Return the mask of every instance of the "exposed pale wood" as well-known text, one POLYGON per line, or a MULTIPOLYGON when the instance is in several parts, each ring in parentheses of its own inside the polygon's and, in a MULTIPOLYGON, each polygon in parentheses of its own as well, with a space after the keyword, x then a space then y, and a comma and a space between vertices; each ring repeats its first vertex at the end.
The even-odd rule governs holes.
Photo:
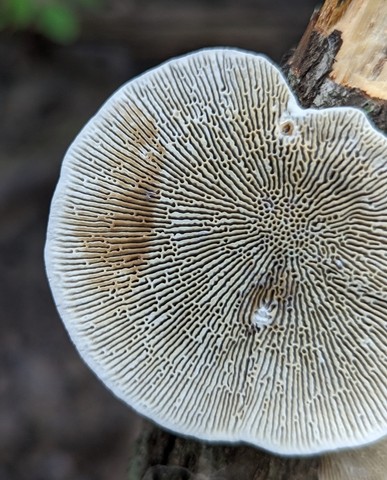
POLYGON ((324 34, 329 35, 335 30, 341 32, 342 44, 336 56, 330 78, 342 85, 353 88, 359 88, 371 97, 387 99, 387 2, 383 0, 353 0, 345 2, 336 10, 331 6, 335 3, 331 0, 325 6, 316 24, 316 29, 321 29, 324 34), (339 14, 335 15, 337 10, 339 14))
POLYGON ((315 13, 298 46, 288 60, 285 67, 289 81, 304 107, 354 106, 362 108, 382 131, 387 131, 387 2, 383 0, 327 0, 321 9, 315 13))
POLYGON ((348 9, 349 5, 354 1, 352 0, 325 0, 323 5, 318 14, 318 18, 315 27, 322 33, 326 35, 332 32, 333 28, 337 24, 348 9))

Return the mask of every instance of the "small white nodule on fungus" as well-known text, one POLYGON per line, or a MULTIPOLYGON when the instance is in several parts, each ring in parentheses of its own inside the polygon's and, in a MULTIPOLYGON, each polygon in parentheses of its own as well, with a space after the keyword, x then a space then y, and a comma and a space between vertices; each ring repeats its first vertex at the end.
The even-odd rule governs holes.
POLYGON ((373 128, 363 113, 353 108, 306 110, 299 107, 278 69, 262 56, 232 49, 207 49, 172 60, 132 80, 117 91, 82 130, 66 154, 51 209, 45 254, 48 276, 59 311, 70 336, 86 362, 116 395, 147 417, 174 431, 203 439, 232 442, 243 441, 282 454, 307 454, 359 445, 379 439, 387 433, 387 139, 373 128))

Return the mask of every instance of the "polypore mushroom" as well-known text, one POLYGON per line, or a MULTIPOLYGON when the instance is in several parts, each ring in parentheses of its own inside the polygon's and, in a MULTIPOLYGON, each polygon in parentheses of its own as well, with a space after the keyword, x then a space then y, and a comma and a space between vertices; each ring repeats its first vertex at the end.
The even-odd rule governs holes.
POLYGON ((278 69, 262 56, 232 49, 209 49, 175 59, 131 81, 116 92, 82 130, 66 154, 51 209, 45 254, 47 270, 57 307, 71 337, 85 361, 116 395, 142 414, 173 431, 203 439, 246 442, 283 454, 305 454, 364 444, 382 437, 387 431, 386 383, 387 273, 387 141, 357 109, 304 110, 299 107, 278 69))

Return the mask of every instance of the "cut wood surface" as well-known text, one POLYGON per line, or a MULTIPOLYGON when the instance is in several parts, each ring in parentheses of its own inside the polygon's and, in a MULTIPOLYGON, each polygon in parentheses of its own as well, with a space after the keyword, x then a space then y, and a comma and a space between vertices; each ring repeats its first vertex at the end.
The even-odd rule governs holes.
POLYGON ((382 131, 387 131, 387 2, 383 0, 327 0, 319 12, 315 13, 298 46, 292 54, 284 67, 291 85, 304 107, 354 106, 362 108, 382 131))
POLYGON ((324 7, 316 23, 316 30, 327 37, 334 31, 339 32, 342 42, 335 59, 330 77, 337 83, 350 88, 357 88, 363 91, 370 97, 387 100, 387 2, 383 0, 355 0, 342 2, 336 11, 334 5, 338 3, 330 0, 324 7))

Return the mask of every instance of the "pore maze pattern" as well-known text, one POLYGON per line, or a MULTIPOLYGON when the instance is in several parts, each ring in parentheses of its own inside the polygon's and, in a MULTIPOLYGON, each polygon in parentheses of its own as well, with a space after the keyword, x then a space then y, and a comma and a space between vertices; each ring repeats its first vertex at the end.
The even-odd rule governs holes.
POLYGON ((117 395, 144 414, 172 430, 208 439, 243 440, 280 453, 308 453, 371 441, 386 433, 387 418, 386 403, 387 254, 386 139, 374 131, 361 112, 350 109, 318 111, 300 110, 277 69, 262 57, 233 50, 207 50, 170 62, 126 84, 103 107, 81 133, 67 154, 52 208, 47 248, 54 294, 66 326, 86 361, 117 395))

